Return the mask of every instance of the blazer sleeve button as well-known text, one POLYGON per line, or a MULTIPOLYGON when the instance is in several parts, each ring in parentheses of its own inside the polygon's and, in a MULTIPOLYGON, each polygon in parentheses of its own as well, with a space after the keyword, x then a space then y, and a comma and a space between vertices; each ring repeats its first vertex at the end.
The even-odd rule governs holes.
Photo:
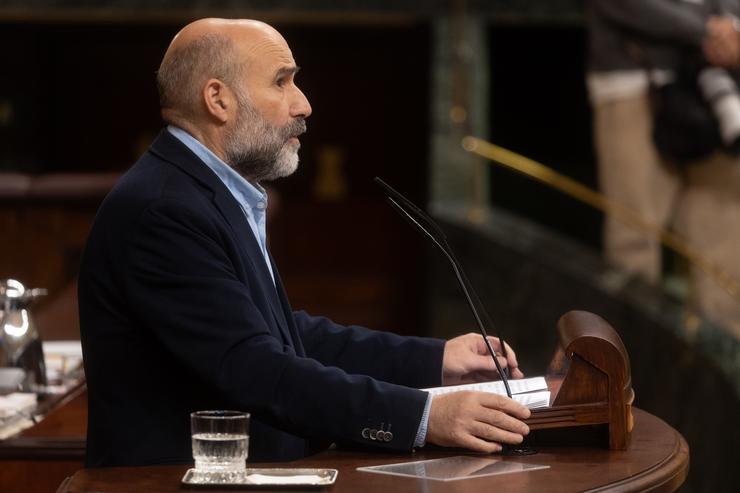
POLYGON ((369 432, 370 432, 369 428, 364 428, 361 433, 363 438, 368 439, 369 437, 369 432))

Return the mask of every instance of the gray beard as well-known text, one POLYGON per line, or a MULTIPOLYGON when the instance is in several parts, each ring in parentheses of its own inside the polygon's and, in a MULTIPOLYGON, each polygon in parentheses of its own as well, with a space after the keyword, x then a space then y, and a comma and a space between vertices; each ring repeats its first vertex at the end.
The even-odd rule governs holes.
POLYGON ((272 127, 246 99, 237 94, 239 102, 239 114, 233 128, 226 132, 224 146, 225 162, 247 180, 256 182, 269 181, 288 176, 297 169, 299 159, 297 154, 300 144, 288 142, 290 138, 305 132, 306 128, 305 118, 296 118, 284 127, 272 127))

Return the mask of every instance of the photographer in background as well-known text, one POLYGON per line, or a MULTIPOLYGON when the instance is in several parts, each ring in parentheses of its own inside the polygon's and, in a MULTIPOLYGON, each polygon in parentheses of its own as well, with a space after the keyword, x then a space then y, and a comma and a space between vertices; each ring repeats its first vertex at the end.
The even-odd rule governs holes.
MULTIPOLYGON (((592 0, 586 4, 590 40, 587 82, 593 110, 595 148, 598 161, 600 187, 607 198, 631 209, 651 223, 663 226, 672 225, 675 231, 706 258, 736 279, 740 279, 740 230, 737 226, 740 215, 740 168, 737 155, 727 150, 733 139, 731 124, 726 129, 716 128, 719 120, 740 110, 731 97, 738 94, 729 70, 737 66, 740 55, 740 42, 734 17, 740 13, 740 2, 732 0, 592 0), (705 69, 695 73, 690 85, 709 106, 709 132, 720 133, 725 143, 718 136, 715 148, 698 156, 678 160, 659 152, 654 139, 655 112, 650 98, 651 88, 680 83, 677 74, 686 70, 686 60, 696 59, 705 69)), ((658 238, 607 216, 604 231, 605 254, 608 261, 653 283, 661 281, 661 248, 658 238)), ((692 268, 691 293, 702 313, 740 336, 740 305, 712 279, 692 268)), ((679 145, 692 144, 692 137, 666 139, 679 145)), ((697 133, 692 136, 697 141, 703 137, 697 133)))

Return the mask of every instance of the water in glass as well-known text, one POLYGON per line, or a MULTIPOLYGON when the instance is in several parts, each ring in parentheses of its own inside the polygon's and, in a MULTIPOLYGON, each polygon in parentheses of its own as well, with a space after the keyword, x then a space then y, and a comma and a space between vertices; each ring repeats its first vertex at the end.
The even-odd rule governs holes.
POLYGON ((197 433, 192 436, 192 449, 196 469, 205 472, 220 472, 239 471, 244 469, 247 456, 248 444, 248 435, 244 434, 224 433, 197 433))

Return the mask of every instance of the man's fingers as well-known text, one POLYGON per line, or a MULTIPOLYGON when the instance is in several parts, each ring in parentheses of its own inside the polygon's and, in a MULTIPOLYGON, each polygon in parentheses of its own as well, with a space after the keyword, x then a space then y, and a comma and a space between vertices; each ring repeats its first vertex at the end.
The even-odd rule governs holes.
POLYGON ((497 430, 499 434, 494 437, 495 441, 504 441, 508 443, 519 443, 519 437, 529 434, 529 429, 527 425, 517 419, 502 412, 488 409, 480 413, 475 417, 477 421, 497 430))
MULTIPOLYGON (((518 367, 518 363, 515 351, 511 347, 508 343, 504 342, 504 346, 506 349, 506 354, 507 360, 501 365, 505 367, 515 368, 518 367)), ((489 336, 488 340, 491 343, 492 347, 496 353, 503 354, 499 338, 489 336)), ((500 359, 501 362, 505 360, 500 359)))
POLYGON ((475 421, 471 426, 471 433, 476 437, 484 440, 490 442, 514 444, 520 444, 523 440, 523 435, 519 433, 514 433, 497 427, 485 422, 475 421))
POLYGON ((461 441, 460 446, 476 452, 487 453, 501 452, 502 448, 501 444, 482 439, 472 434, 470 434, 461 441))
MULTIPOLYGON (((490 370, 485 370, 477 372, 482 377, 477 380, 475 380, 475 375, 471 375, 472 381, 486 380, 490 380, 499 377, 497 369, 489 355, 478 357, 479 364, 480 364, 482 368, 490 368, 490 370)), ((523 378, 524 374, 516 366, 512 366, 510 360, 508 361, 502 356, 497 356, 497 359, 502 369, 509 368, 509 377, 516 379, 523 378)))
POLYGON ((513 368, 518 367, 518 362, 517 360, 515 351, 510 347, 508 343, 504 342, 507 352, 508 362, 509 366, 513 368))
MULTIPOLYGON (((474 369, 470 369, 465 380, 472 382, 484 380, 491 380, 499 377, 497 369, 489 354, 487 353, 484 355, 479 355, 475 357, 474 369)), ((502 356, 498 356, 497 359, 502 369, 509 368, 509 372, 510 378, 518 379, 524 377, 523 372, 516 367, 511 365, 511 360, 507 360, 502 356)))
MULTIPOLYGON (((531 414, 530 409, 507 397, 491 393, 480 393, 480 403, 488 410, 499 410, 513 417, 523 419, 529 418, 531 414)), ((528 428, 525 432, 528 432, 528 428)))
POLYGON ((524 436, 529 432, 529 428, 515 417, 529 417, 529 410, 508 398, 487 393, 464 391, 433 397, 426 440, 437 445, 462 447, 480 452, 492 453, 501 450, 500 443, 520 444, 524 436))

